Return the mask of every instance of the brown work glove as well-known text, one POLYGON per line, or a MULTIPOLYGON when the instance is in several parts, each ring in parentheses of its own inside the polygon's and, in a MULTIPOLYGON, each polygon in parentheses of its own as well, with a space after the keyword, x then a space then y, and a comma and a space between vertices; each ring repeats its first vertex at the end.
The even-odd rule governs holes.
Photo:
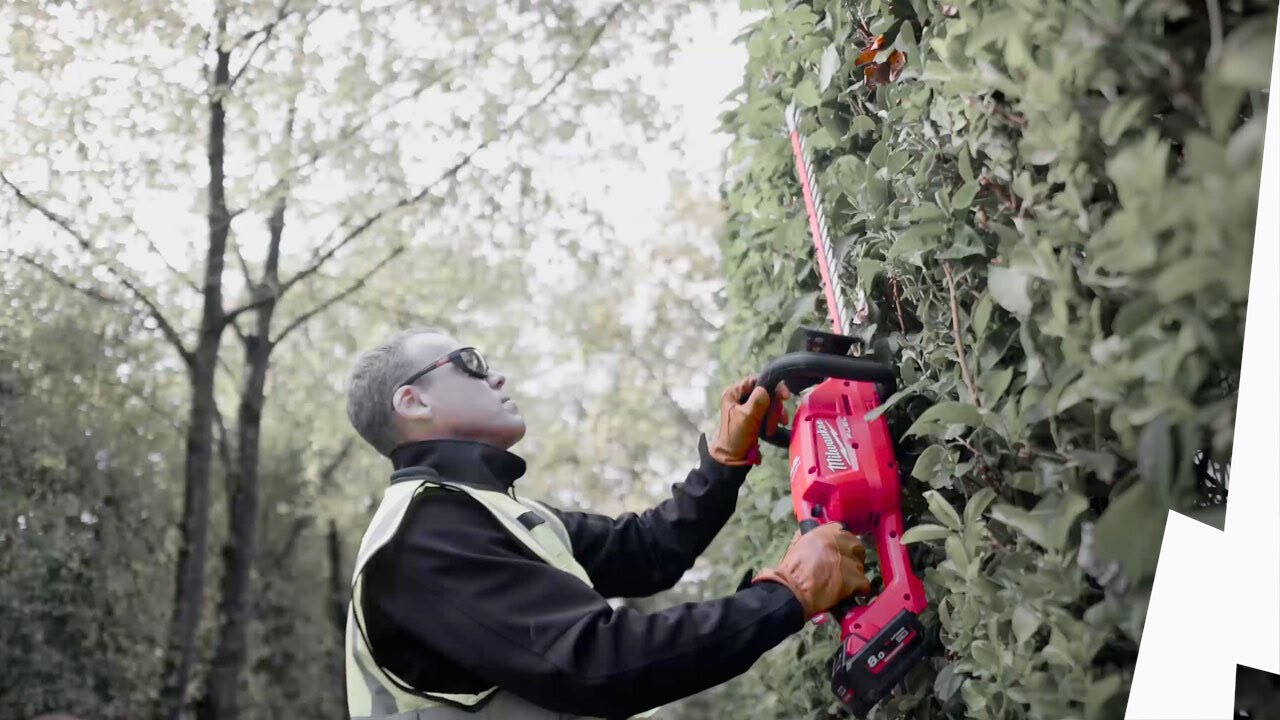
POLYGON ((787 421, 787 412, 782 402, 792 397, 784 382, 778 384, 774 393, 774 402, 770 402, 769 394, 762 388, 756 386, 756 375, 751 375, 729 386, 722 394, 719 430, 708 445, 708 451, 712 458, 721 464, 734 467, 759 464, 758 439, 761 423, 769 412, 769 433, 787 421), (744 403, 741 398, 749 393, 748 397, 744 403))
POLYGON ((857 536, 845 530, 837 523, 826 523, 805 534, 797 532, 778 566, 762 570, 751 582, 773 581, 788 587, 796 596, 804 607, 805 617, 811 617, 829 610, 842 600, 854 594, 869 592, 870 584, 865 574, 865 547, 857 536))

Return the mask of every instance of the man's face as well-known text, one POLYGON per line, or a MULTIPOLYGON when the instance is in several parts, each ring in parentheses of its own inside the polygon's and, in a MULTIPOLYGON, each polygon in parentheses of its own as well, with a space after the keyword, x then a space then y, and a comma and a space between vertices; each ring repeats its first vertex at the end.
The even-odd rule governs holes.
MULTIPOLYGON (((432 370, 415 381, 412 386, 398 388, 392 399, 399 416, 399 423, 406 442, 430 439, 453 439, 482 441, 508 450, 525 435, 525 421, 505 390, 505 376, 491 369, 487 378, 475 377, 453 363, 432 370)), ((422 334, 409 339, 407 350, 419 368, 424 368, 464 345, 450 336, 441 334, 422 334)))

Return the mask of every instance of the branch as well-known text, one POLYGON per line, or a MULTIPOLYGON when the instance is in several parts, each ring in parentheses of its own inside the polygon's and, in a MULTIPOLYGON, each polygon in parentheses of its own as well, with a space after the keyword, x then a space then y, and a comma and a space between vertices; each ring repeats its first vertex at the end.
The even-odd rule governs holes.
POLYGON ((271 341, 272 345, 278 344, 293 331, 320 313, 362 288, 372 276, 405 251, 406 247, 400 244, 372 268, 346 288, 337 294, 323 301, 298 317, 287 326, 271 341))
POLYGON ((152 252, 165 266, 174 276, 190 289, 198 293, 202 291, 198 285, 175 267, 169 261, 160 250, 150 235, 138 227, 138 232, 143 238, 152 252))
POLYGON ((79 285, 36 260, 6 249, 5 254, 33 268, 46 275, 62 286, 85 295, 97 301, 110 304, 117 304, 121 302, 118 298, 108 296, 93 288, 79 285))
POLYGON ((438 326, 452 334, 458 334, 458 329, 454 324, 447 320, 439 317, 423 315, 404 308, 392 308, 372 300, 351 300, 347 304, 368 311, 386 313, 394 318, 398 322, 404 322, 427 326, 438 326))
POLYGON ((185 432, 186 427, 185 423, 174 419, 173 410, 158 406, 155 402, 129 383, 109 377, 103 380, 107 384, 120 388, 129 394, 131 398, 141 403, 156 416, 164 420, 167 425, 177 432, 185 432))
POLYGON ((354 446, 355 436, 349 435, 337 452, 319 473, 319 485, 321 489, 327 488, 332 481, 333 477, 345 461, 354 446))
POLYGON ((684 425, 686 430, 696 435, 702 432, 701 427, 674 398, 669 387, 663 382, 654 369, 643 357, 643 353, 637 353, 629 357, 644 370, 658 387, 662 396, 667 402, 679 421, 684 425))
POLYGON ((233 86, 242 74, 250 65, 254 56, 262 46, 269 41, 278 25, 292 13, 287 9, 291 0, 284 0, 278 9, 275 19, 263 27, 245 34, 241 39, 241 43, 247 41, 256 35, 261 34, 262 36, 249 52, 240 68, 232 74, 227 84, 228 87, 233 86))
POLYGON ((957 351, 963 379, 973 402, 976 406, 981 407, 981 401, 975 389, 973 380, 967 365, 959 322, 959 314, 953 274, 950 262, 944 260, 943 267, 948 283, 954 342, 957 351))
MULTIPOLYGON (((194 368, 195 358, 191 351, 187 349, 176 329, 165 317, 156 304, 142 290, 111 264, 104 262, 103 266, 139 301, 146 306, 150 314, 156 321, 165 337, 175 349, 188 367, 194 368)), ((72 227, 69 221, 48 209, 38 202, 29 197, 0 170, 0 180, 13 191, 20 201, 29 208, 36 211, 76 240, 79 245, 92 257, 93 249, 88 239, 72 227)))
POLYGON ((277 567, 284 564, 292 553, 297 541, 302 533, 315 519, 311 516, 300 516, 295 518, 279 551, 274 554, 268 567, 277 567))
MULTIPOLYGON (((358 120, 347 125, 334 137, 326 141, 324 145, 317 146, 311 154, 282 173, 281 177, 259 196, 244 206, 232 212, 233 218, 257 206, 260 202, 271 199, 287 184, 294 183, 302 172, 312 168, 330 152, 341 147, 374 119, 384 116, 405 102, 419 98, 424 92, 446 77, 447 73, 441 72, 420 85, 410 93, 393 101, 384 107, 370 112, 358 120)), ((473 53, 473 60, 478 61, 478 53, 473 53)))
POLYGON ((901 332, 905 334, 907 332, 901 302, 901 289, 898 277, 895 275, 890 277, 894 301, 901 332))
POLYGON ((232 309, 224 314, 223 321, 231 324, 240 315, 248 311, 253 310, 273 302, 278 298, 278 294, 274 292, 269 292, 232 309))
MULTIPOLYGON (((340 250, 361 235, 381 219, 396 211, 416 204, 426 197, 432 189, 445 181, 453 178, 472 161, 476 154, 490 145, 492 141, 486 140, 479 144, 414 195, 400 200, 376 212, 350 231, 334 246, 320 255, 308 266, 284 283, 281 289, 281 295, 292 286, 315 273, 340 250)), ((622 7, 624 3, 619 2, 608 11, 584 49, 537 101, 523 110, 518 117, 493 137, 505 137, 521 124, 530 113, 544 105, 547 101, 581 65, 602 36, 605 29, 622 7)))
POLYGON ((1209 24, 1210 42, 1205 64, 1207 70, 1217 63, 1220 56, 1223 39, 1223 29, 1222 12, 1218 0, 1206 0, 1206 6, 1209 24))
POLYGON ((224 466, 224 473, 229 473, 230 469, 234 467, 231 456, 231 450, 226 427, 221 413, 215 403, 213 410, 213 416, 215 424, 218 430, 218 440, 219 454, 224 466))
POLYGON ((252 288, 254 282, 251 271, 248 265, 247 261, 242 252, 238 241, 233 240, 230 244, 237 260, 244 278, 247 287, 252 288))

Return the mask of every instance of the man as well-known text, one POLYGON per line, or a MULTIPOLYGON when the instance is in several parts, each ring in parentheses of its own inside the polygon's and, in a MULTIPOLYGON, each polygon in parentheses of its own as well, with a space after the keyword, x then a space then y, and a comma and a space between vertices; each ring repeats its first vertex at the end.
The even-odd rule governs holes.
MULTIPOLYGON (((724 391, 718 433, 699 440, 700 463, 663 503, 642 513, 626 513, 616 518, 555 508, 521 497, 513 485, 527 470, 523 459, 509 451, 525 434, 525 422, 507 393, 505 376, 489 368, 482 355, 441 331, 415 328, 360 356, 351 375, 347 414, 358 433, 393 464, 391 483, 363 541, 356 562, 346 648, 349 709, 352 718, 625 718, 718 685, 744 672, 764 653, 851 594, 868 591, 864 549, 856 537, 832 524, 793 539, 781 562, 745 582, 730 596, 649 613, 611 606, 606 598, 647 596, 672 587, 710 543, 733 512, 741 483, 758 458, 757 435, 762 421, 785 422, 785 410, 748 376, 724 391)), ((785 387, 778 387, 778 401, 790 397, 785 387)))

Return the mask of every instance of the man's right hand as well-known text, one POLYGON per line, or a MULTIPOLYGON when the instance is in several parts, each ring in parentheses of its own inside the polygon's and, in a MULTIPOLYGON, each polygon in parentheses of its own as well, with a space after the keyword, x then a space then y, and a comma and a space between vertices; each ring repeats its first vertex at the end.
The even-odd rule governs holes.
POLYGON ((826 523, 802 535, 798 530, 778 566, 762 570, 752 582, 772 581, 788 587, 801 602, 807 618, 827 611, 852 594, 869 592, 870 584, 865 574, 865 548, 857 536, 847 531, 837 523, 826 523))

